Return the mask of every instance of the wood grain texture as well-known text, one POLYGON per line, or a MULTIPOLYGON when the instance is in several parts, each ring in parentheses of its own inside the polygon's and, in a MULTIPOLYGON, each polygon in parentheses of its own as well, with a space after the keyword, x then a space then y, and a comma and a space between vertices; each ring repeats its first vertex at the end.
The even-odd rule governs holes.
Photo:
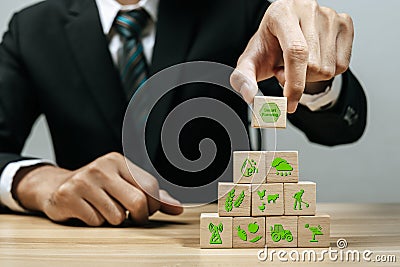
POLYGON ((300 182, 298 183, 285 183, 284 185, 285 211, 285 215, 315 215, 316 211, 316 184, 313 182, 300 182), (298 202, 295 209, 295 195, 302 191, 300 190, 305 190, 301 198, 302 203, 298 202), (301 203, 301 208, 300 206, 301 203), (307 206, 308 203, 308 208, 307 206))
POLYGON ((297 183, 299 180, 299 174, 298 151, 270 151, 266 153, 267 179, 266 177, 267 183, 297 183), (276 163, 279 163, 276 167, 276 163))
POLYGON ((275 217, 266 217, 266 243, 268 247, 293 248, 297 247, 298 235, 297 236, 298 216, 277 216, 275 217))
POLYGON ((200 248, 232 248, 232 217, 219 217, 217 213, 202 213, 200 219, 200 248), (218 226, 222 225, 222 227, 218 226))
POLYGON ((299 216, 298 223, 298 247, 323 247, 327 248, 330 244, 330 216, 328 215, 317 214, 316 216, 299 216), (317 231, 319 230, 318 234, 313 239, 313 231, 317 231), (313 229, 317 227, 319 229, 313 229))
POLYGON ((268 184, 252 185, 252 200, 251 209, 252 211, 251 216, 263 216, 280 215, 284 215, 284 203, 283 184, 275 183, 277 184, 268 184))
POLYGON ((255 96, 253 109, 252 116, 252 127, 257 128, 286 128, 287 114, 287 97, 277 97, 255 96), (275 110, 279 112, 276 121, 270 119, 274 117, 275 110))
POLYGON ((219 216, 250 216, 251 212, 251 185, 249 184, 218 183, 218 212, 219 216))
MULTIPOLYGON (((250 249, 200 249, 200 213, 216 212, 218 206, 214 204, 192 208, 186 208, 183 214, 179 216, 169 216, 158 212, 152 216, 147 227, 138 227, 126 221, 121 227, 104 226, 93 228, 80 225, 58 224, 52 222, 45 218, 25 215, 5 214, 0 214, 0 266, 24 267, 29 266, 47 267, 60 266, 94 266, 98 267, 111 266, 205 266, 316 266, 320 267, 334 265, 327 258, 324 262, 298 263, 279 262, 276 257, 273 262, 260 262, 257 257, 258 248, 250 249)), ((331 236, 330 241, 331 247, 335 248, 338 238, 345 238, 348 243, 348 249, 371 250, 377 255, 397 255, 397 263, 351 263, 341 262, 336 265, 342 267, 366 266, 383 267, 397 266, 400 259, 400 204, 334 204, 318 203, 318 213, 331 214, 331 236)), ((293 249, 283 249, 288 252, 293 249)))
POLYGON ((262 151, 234 151, 233 154, 233 183, 251 183, 258 184, 265 183, 266 181, 267 168, 266 165, 266 152, 262 151))
POLYGON ((233 248, 263 248, 265 245, 265 217, 233 217, 233 223, 232 236, 233 248), (251 227, 256 227, 257 232, 252 231, 251 227))

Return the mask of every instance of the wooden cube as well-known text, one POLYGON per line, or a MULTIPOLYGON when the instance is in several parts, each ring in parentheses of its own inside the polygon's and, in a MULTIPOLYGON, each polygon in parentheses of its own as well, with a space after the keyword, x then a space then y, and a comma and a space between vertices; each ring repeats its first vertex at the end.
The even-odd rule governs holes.
POLYGON ((252 205, 251 203, 252 211, 251 216, 263 216, 280 215, 284 215, 284 203, 283 184, 276 183, 274 184, 268 184, 252 185, 252 191, 251 189, 252 197, 252 205))
POLYGON ((252 121, 252 127, 257 128, 286 128, 287 112, 287 97, 275 97, 259 96, 255 96, 254 101, 252 121))
POLYGON ((202 213, 200 219, 200 248, 232 248, 232 217, 219 217, 217 213, 202 213))
POLYGON ((300 182, 298 183, 285 183, 284 185, 285 211, 285 215, 315 215, 316 211, 316 184, 313 182, 300 182))
POLYGON ((297 183, 299 180, 299 172, 298 155, 298 151, 271 151, 266 153, 267 177, 267 183, 297 183))
POLYGON ((234 217, 233 220, 232 236, 233 248, 263 248, 265 245, 265 217, 234 217))
POLYGON ((288 248, 297 247, 298 237, 297 229, 298 225, 298 216, 279 216, 277 217, 266 217, 266 246, 271 247, 288 248))
POLYGON ((233 154, 233 179, 234 183, 248 183, 261 184, 266 182, 266 152, 262 151, 235 151, 233 154))
POLYGON ((251 185, 249 184, 219 183, 218 188, 218 210, 219 216, 250 216, 251 212, 251 185))
POLYGON ((328 248, 330 245, 330 215, 317 215, 315 216, 299 216, 298 223, 298 247, 319 247, 328 248))

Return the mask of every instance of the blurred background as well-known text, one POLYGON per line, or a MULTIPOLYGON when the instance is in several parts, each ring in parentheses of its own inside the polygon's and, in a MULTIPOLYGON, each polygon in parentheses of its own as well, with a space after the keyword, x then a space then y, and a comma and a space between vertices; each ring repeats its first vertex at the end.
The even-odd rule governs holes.
MULTIPOLYGON (((400 9, 400 1, 396 0, 375 1, 369 0, 319 0, 320 4, 351 15, 354 21, 356 33, 351 68, 363 85, 368 99, 368 124, 365 134, 360 141, 355 144, 329 148, 309 143, 301 132, 290 125, 287 130, 278 130, 278 150, 299 150, 300 180, 309 180, 317 182, 317 201, 322 202, 348 202, 371 203, 400 202, 400 155, 396 154, 400 146, 400 120, 397 116, 400 93, 396 79, 399 69, 397 64, 400 60, 400 31, 396 29, 400 23, 400 17, 397 13, 400 9)), ((51 139, 44 116, 40 118, 36 123, 23 152, 25 154, 54 160, 51 139)), ((2 36, 13 13, 33 3, 40 2, 36 0, 1 0, 0 5, 0 32, 2 36)))

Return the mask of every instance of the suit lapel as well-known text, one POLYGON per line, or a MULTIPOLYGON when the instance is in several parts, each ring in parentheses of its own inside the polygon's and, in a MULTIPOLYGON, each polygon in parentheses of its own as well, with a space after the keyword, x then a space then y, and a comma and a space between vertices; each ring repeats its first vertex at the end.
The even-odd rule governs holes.
POLYGON ((108 43, 102 30, 97 8, 94 1, 84 0, 75 0, 70 8, 70 21, 66 25, 66 34, 76 61, 92 95, 106 121, 110 126, 114 136, 119 143, 121 139, 122 120, 127 103, 124 96, 119 76, 111 57, 108 47, 108 43))
MULTIPOLYGON (((158 16, 156 32, 156 39, 153 51, 152 63, 150 67, 150 74, 152 75, 168 67, 187 61, 187 57, 191 47, 193 38, 192 37, 195 33, 195 21, 193 12, 191 12, 188 1, 176 0, 160 0, 158 12, 158 16)), ((160 135, 163 122, 163 118, 150 121, 151 130, 146 131, 146 139, 153 140, 147 143, 147 148, 151 157, 155 159, 156 154, 161 152, 160 147, 160 135)), ((157 113, 167 116, 176 94, 163 95, 162 101, 157 104, 157 113)), ((178 77, 170 77, 173 79, 178 77)))
POLYGON ((151 74, 153 74, 163 69, 179 63, 187 61, 187 57, 195 34, 195 14, 192 12, 189 1, 175 0, 160 0, 159 7, 157 27, 156 40, 153 52, 152 62, 150 70, 151 74))

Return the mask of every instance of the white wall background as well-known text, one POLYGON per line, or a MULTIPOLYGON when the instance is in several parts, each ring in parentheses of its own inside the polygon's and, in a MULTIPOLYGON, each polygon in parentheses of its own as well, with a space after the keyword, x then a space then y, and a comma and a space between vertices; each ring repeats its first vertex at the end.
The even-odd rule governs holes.
MULTIPOLYGON (((320 4, 334 8, 340 12, 349 13, 353 18, 356 30, 354 49, 351 67, 362 82, 365 88, 369 102, 368 106, 369 110, 368 125, 365 135, 358 143, 334 148, 328 148, 317 145, 311 144, 305 139, 302 133, 292 127, 284 131, 278 131, 278 149, 299 150, 301 174, 301 180, 312 180, 317 182, 318 201, 323 202, 400 202, 400 155, 395 153, 399 151, 400 143, 400 120, 397 113, 399 109, 400 89, 398 84, 400 55, 400 17, 398 13, 400 9, 400 1, 396 0, 377 1, 373 0, 319 0, 320 4)), ((37 123, 27 143, 23 153, 46 158, 54 158, 49 134, 44 119, 40 118, 37 123)), ((38 1, 34 0, 1 0, 0 5, 0 34, 7 29, 7 24, 13 12, 38 1)))

